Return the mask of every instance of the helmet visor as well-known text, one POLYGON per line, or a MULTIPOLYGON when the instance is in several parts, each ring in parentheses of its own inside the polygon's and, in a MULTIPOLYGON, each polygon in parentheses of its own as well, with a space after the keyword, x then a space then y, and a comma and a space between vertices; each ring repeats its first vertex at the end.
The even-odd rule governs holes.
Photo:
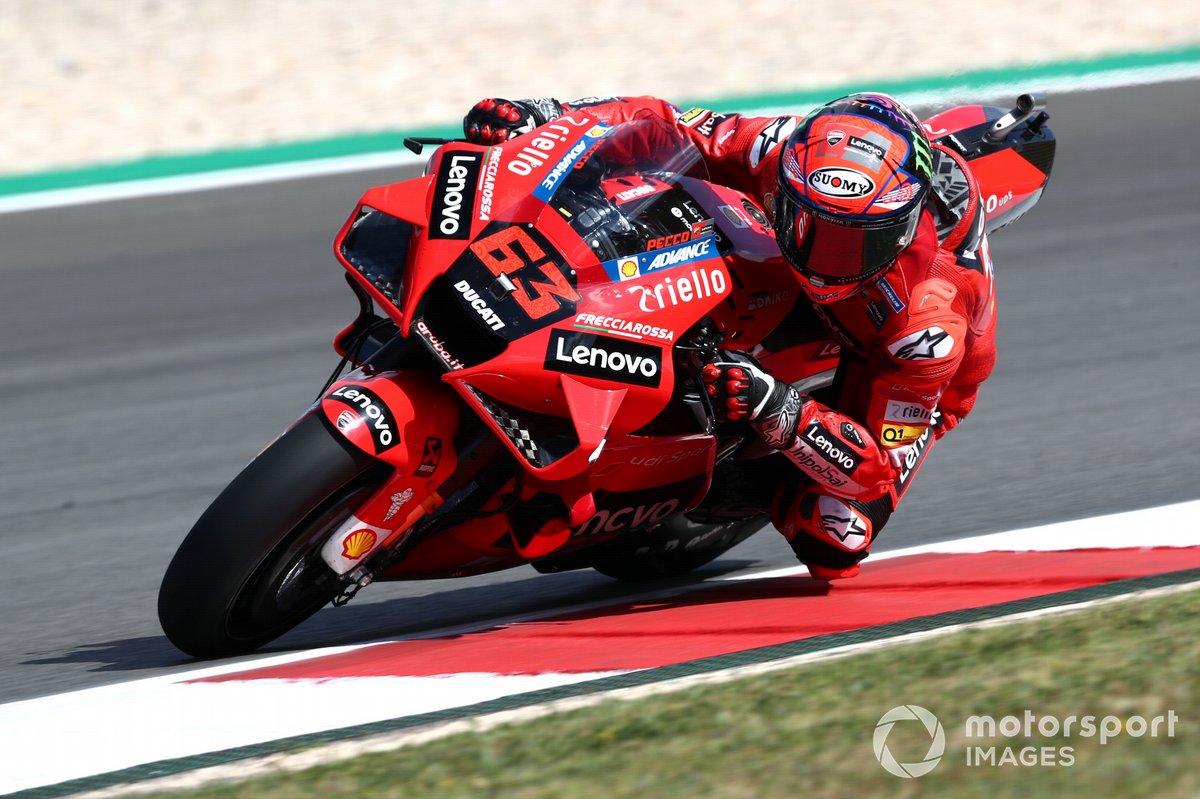
POLYGON ((800 273, 825 285, 845 285, 863 281, 886 268, 913 239, 922 209, 919 205, 903 216, 890 218, 884 223, 847 222, 833 219, 804 208, 783 192, 776 217, 777 239, 783 254, 800 273))

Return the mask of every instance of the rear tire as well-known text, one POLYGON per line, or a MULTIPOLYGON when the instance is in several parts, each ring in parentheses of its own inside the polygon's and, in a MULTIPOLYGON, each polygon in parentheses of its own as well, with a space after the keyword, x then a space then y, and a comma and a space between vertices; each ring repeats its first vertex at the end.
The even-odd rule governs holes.
POLYGON ((158 604, 159 621, 168 638, 182 651, 199 658, 223 657, 250 652, 300 624, 341 592, 342 583, 319 556, 324 541, 387 479, 387 467, 348 444, 317 415, 310 413, 246 467, 201 516, 179 548, 162 581, 158 604))

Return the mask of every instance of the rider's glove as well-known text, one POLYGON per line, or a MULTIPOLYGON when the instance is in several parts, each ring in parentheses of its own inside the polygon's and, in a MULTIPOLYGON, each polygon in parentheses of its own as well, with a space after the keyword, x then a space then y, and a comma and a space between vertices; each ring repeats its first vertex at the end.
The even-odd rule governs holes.
POLYGON ((466 115, 463 122, 465 136, 468 141, 478 144, 499 144, 561 116, 564 110, 561 104, 552 98, 538 98, 515 101, 490 98, 479 101, 466 115))
POLYGON ((749 356, 734 352, 721 352, 716 361, 705 366, 701 374, 720 421, 749 421, 765 442, 774 449, 785 449, 794 444, 801 411, 806 398, 790 385, 779 381, 763 371, 749 356))

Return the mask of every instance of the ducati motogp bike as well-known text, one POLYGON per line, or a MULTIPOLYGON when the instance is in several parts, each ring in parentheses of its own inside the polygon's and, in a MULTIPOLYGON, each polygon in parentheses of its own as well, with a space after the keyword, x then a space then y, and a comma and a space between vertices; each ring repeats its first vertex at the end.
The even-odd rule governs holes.
MULTIPOLYGON (((327 604, 342 605, 372 581, 463 577, 529 564, 542 573, 589 567, 626 581, 678 577, 706 564, 763 527, 763 505, 741 500, 763 468, 779 468, 778 459, 743 425, 719 423, 699 375, 720 349, 748 352, 779 378, 811 393, 830 383, 840 352, 805 302, 762 209, 749 196, 709 181, 698 151, 668 123, 646 119, 611 127, 578 110, 496 147, 444 140, 411 140, 412 148, 438 143, 424 176, 367 190, 335 238, 335 254, 359 303, 359 314, 333 341, 343 361, 310 409, 242 471, 202 515, 180 546, 162 581, 158 607, 162 628, 175 646, 196 657, 221 657, 252 651, 286 632, 327 604)), ((1011 110, 987 106, 958 106, 925 121, 930 137, 954 147, 970 161, 983 191, 990 231, 1004 226, 1036 204, 1048 180, 1055 144, 1040 98, 1025 94, 1011 110)), ((910 477, 930 443, 922 438, 913 449, 900 481, 910 477)))

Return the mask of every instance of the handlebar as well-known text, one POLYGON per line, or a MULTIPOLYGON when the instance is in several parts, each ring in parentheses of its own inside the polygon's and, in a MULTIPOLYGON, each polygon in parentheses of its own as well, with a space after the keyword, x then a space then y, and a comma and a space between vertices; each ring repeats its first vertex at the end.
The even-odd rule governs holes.
POLYGON ((984 134, 983 139, 991 143, 997 143, 1001 141, 1015 128, 1035 115, 1041 113, 1046 105, 1046 96, 1042 93, 1024 93, 1018 97, 1014 108, 995 122, 989 130, 984 134))

